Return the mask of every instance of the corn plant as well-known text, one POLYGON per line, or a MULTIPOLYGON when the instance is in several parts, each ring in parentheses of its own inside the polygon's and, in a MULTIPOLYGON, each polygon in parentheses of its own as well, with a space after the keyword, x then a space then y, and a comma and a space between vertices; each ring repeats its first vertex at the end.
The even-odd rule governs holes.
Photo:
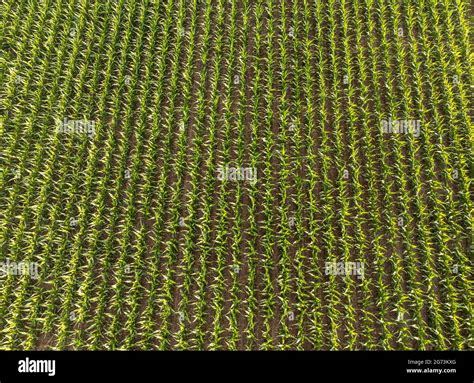
POLYGON ((471 189, 472 148, 470 102, 473 74, 469 30, 469 4, 463 0, 331 0, 325 1, 285 0, 126 0, 22 1, 4 0, 0 9, 0 348, 8 350, 136 350, 465 350, 473 348, 472 314, 471 189))

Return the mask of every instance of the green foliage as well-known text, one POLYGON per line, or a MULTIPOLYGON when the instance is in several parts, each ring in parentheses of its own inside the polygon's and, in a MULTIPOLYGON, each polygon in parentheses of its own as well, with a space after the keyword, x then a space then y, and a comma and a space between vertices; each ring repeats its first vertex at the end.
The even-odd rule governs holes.
POLYGON ((471 118, 472 58, 469 42, 469 5, 466 1, 330 0, 326 2, 303 0, 145 0, 5 1, 0 5, 0 289, 0 349, 78 349, 341 350, 472 349, 473 264, 470 255, 472 222, 471 182, 472 156, 471 118), (420 120, 421 135, 382 133, 381 122, 385 120, 420 120), (364 276, 326 274, 325 263, 364 264, 364 276), (257 179, 219 179, 219 167, 255 168, 257 179), (57 129, 66 121, 78 121, 95 127, 91 136, 75 130, 66 134, 57 129), (38 275, 8 272, 6 263, 37 264, 38 275))

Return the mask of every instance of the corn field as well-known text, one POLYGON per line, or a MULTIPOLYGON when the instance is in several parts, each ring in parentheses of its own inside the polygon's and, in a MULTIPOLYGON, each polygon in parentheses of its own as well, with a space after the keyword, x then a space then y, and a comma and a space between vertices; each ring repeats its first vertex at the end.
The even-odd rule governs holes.
POLYGON ((0 13, 0 350, 465 350, 474 348, 471 174, 472 170, 471 101, 474 55, 470 50, 470 3, 464 0, 1 0, 0 13))

